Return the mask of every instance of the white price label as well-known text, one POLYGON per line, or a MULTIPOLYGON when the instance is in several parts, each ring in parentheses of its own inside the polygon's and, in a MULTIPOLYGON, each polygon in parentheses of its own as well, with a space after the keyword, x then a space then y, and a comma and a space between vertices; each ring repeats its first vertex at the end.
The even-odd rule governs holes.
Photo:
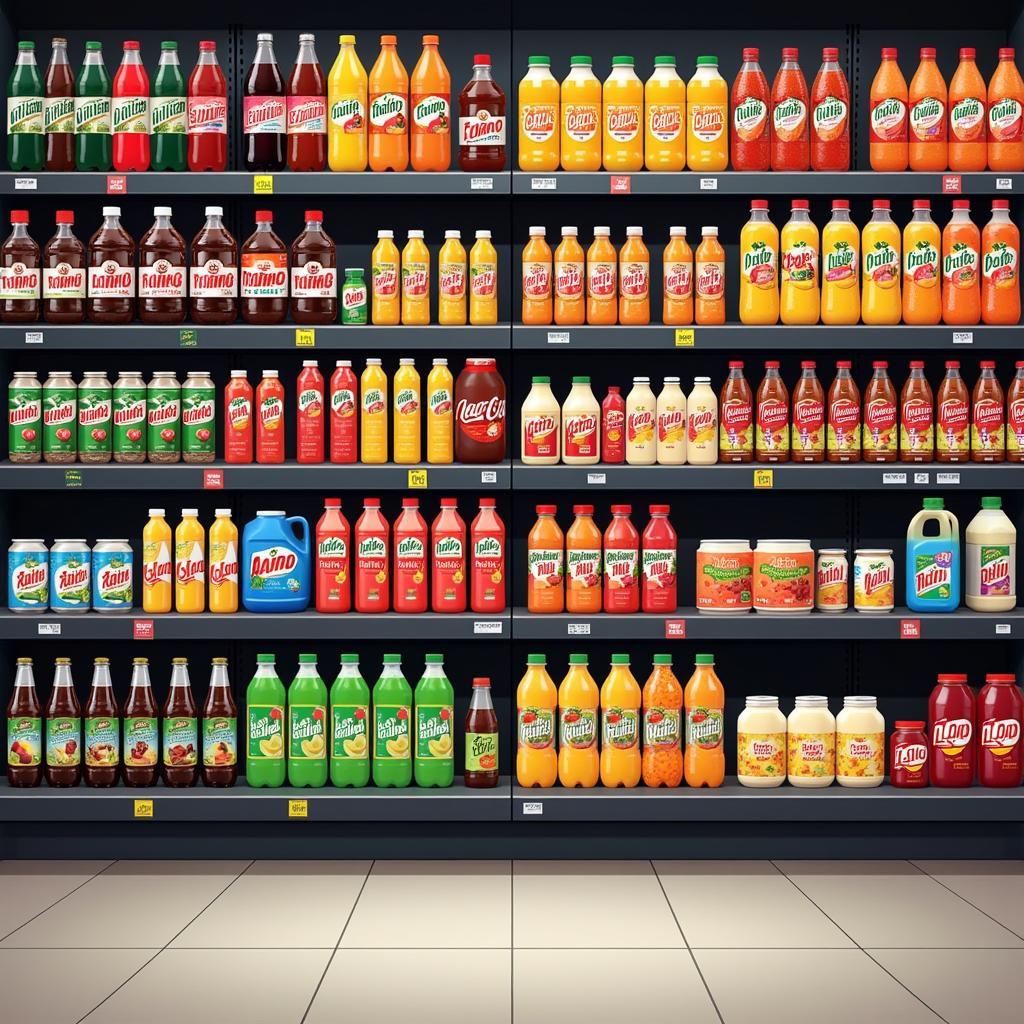
POLYGON ((588 485, 606 485, 606 473, 602 472, 589 472, 587 476, 587 481, 588 485))
POLYGON ((26 331, 25 336, 25 344, 43 344, 43 331, 26 331))
POLYGON ((1012 625, 1009 623, 995 623, 995 631, 996 635, 1011 635, 1012 631, 1012 625))
POLYGON ((1012 191, 1013 187, 1013 179, 1008 177, 997 177, 995 183, 995 187, 997 191, 1012 191))
POLYGON ((473 626, 474 635, 502 635, 502 620, 485 620, 483 621, 474 621, 473 626))
POLYGON ((960 484, 960 472, 936 472, 936 484, 956 485, 960 484))
POLYGON ((497 484, 497 474, 495 470, 485 470, 481 472, 481 484, 497 484))
POLYGON ((700 191, 717 191, 718 187, 718 178, 701 178, 700 180, 699 187, 700 191))
POLYGON ((547 331, 547 342, 550 344, 569 344, 570 340, 570 332, 566 331, 547 331))
POLYGON ((907 482, 907 474, 904 472, 884 472, 882 479, 883 485, 905 485, 907 482))
POLYGON ((915 472, 914 474, 913 481, 915 485, 928 485, 930 481, 930 474, 927 472, 915 472))
POLYGON ((470 190, 493 190, 493 177, 472 177, 470 183, 470 190))
POLYGON ((531 180, 531 190, 556 190, 557 186, 557 179, 553 177, 533 177, 531 180))
POLYGON ((973 344, 973 331, 954 331, 952 339, 954 345, 968 345, 973 344))
POLYGON ((62 623, 47 623, 41 622, 37 624, 37 635, 44 636, 61 636, 62 623))
POLYGON ((567 625, 567 635, 572 636, 589 636, 591 633, 591 624, 586 622, 569 622, 567 625))
POLYGON ((37 190, 37 179, 34 177, 16 177, 14 186, 16 191, 32 191, 37 190))
POLYGON ((523 806, 523 815, 535 815, 539 816, 543 814, 543 802, 539 801, 524 801, 523 806))

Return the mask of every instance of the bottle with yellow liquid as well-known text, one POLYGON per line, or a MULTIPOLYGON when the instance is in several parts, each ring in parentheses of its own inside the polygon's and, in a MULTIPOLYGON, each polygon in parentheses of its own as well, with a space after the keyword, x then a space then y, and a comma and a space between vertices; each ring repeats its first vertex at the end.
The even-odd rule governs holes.
POLYGON ((568 171, 599 171, 602 164, 602 86, 600 80, 593 74, 591 56, 578 55, 570 57, 570 73, 560 85, 560 161, 562 169, 568 171))
POLYGON ((444 243, 438 256, 438 277, 439 287, 438 310, 438 323, 444 325, 465 325, 467 321, 467 254, 461 242, 461 232, 457 230, 446 230, 444 243))
POLYGON ((645 87, 634 71, 634 59, 630 56, 613 56, 611 73, 603 86, 603 122, 602 141, 604 170, 616 172, 634 172, 644 167, 644 137, 642 126, 645 87))
POLYGON ((775 325, 779 317, 779 231, 769 217, 767 200, 752 200, 750 218, 741 230, 740 241, 740 283, 739 316, 741 323, 752 325, 775 325))
POLYGON ((519 120, 518 145, 519 167, 522 171, 540 172, 557 170, 559 165, 559 84, 550 71, 550 58, 546 56, 528 56, 528 74, 519 82, 519 120))
POLYGON ((645 166, 648 171, 674 172, 683 170, 686 162, 686 136, 684 128, 686 97, 686 88, 676 69, 676 59, 671 56, 655 56, 654 61, 654 72, 645 84, 644 100, 645 110, 645 166))
POLYGON ((690 170, 706 172, 725 171, 729 161, 729 88, 718 69, 717 56, 698 56, 695 73, 686 86, 686 159, 690 170))
POLYGON ((498 314, 497 275, 497 252, 491 241, 491 232, 487 230, 477 230, 475 234, 476 240, 469 257, 470 294, 469 307, 469 320, 471 325, 492 325, 497 323, 498 314))
POLYGON ((793 199, 790 219, 781 231, 781 281, 780 318, 783 324, 798 325, 818 324, 820 316, 820 302, 818 262, 820 242, 818 228, 809 218, 809 200, 793 199))
POLYGON ((377 232, 378 242, 373 250, 371 258, 372 268, 371 293, 371 320, 374 325, 396 325, 400 323, 400 253, 393 240, 394 234, 392 230, 382 229, 377 232))
POLYGON ((175 531, 175 583, 174 587, 175 608, 178 613, 202 613, 205 609, 205 530, 198 520, 198 510, 194 508, 183 508, 182 519, 175 531))
POLYGON ((901 242, 899 228, 891 221, 889 200, 875 199, 872 205, 872 218, 862 229, 862 289, 861 316, 863 323, 871 325, 894 325, 900 322, 902 310, 901 291, 901 242))
POLYGON ((902 313, 904 323, 914 325, 938 325, 942 315, 941 296, 941 264, 940 259, 942 235, 939 228, 932 219, 929 200, 914 200, 912 217, 903 230, 903 268, 902 313))
POLYGON ((427 380, 427 411, 426 442, 427 462, 431 464, 452 464, 453 458, 453 377, 447 366, 447 358, 435 358, 427 380))
POLYGON ((367 102, 368 76, 355 50, 355 35, 341 35, 339 52, 329 74, 327 86, 328 124, 328 163, 331 170, 338 172, 362 172, 367 167, 367 102))
POLYGON ((611 669, 600 690, 601 730, 600 776, 602 785, 608 788, 624 787, 633 788, 639 783, 641 774, 640 729, 641 689, 630 669, 630 658, 628 654, 612 654, 611 669))
POLYGON ((542 654, 528 654, 527 669, 517 688, 516 696, 518 728, 517 740, 516 776, 519 786, 548 788, 554 785, 558 772, 558 758, 556 750, 556 729, 555 720, 558 701, 558 691, 546 668, 546 656, 542 654))
POLYGON ((238 611, 239 597, 238 581, 239 559, 238 530, 231 518, 231 509, 215 509, 215 521, 209 532, 209 609, 211 613, 229 614, 238 611))
POLYGON ((360 379, 360 462, 371 464, 387 463, 387 438, 388 416, 387 405, 388 381, 379 358, 369 358, 360 379))
POLYGON ((173 592, 172 581, 174 576, 172 550, 172 531, 165 518, 165 509, 152 507, 149 511, 150 518, 143 530, 143 583, 142 606, 145 613, 156 614, 169 613, 172 609, 173 592))
POLYGON ((569 655, 569 670, 558 688, 559 730, 558 775, 560 784, 567 788, 591 788, 597 785, 599 774, 598 728, 599 706, 599 689, 589 671, 587 655, 574 653, 569 655))
POLYGON ((421 462, 421 381, 413 358, 402 358, 394 382, 393 442, 394 462, 400 464, 415 464, 421 462))
POLYGON ((424 231, 416 229, 408 231, 408 241, 401 254, 401 322, 405 325, 424 325, 430 323, 430 253, 424 241, 424 231))
POLYGON ((860 232, 850 218, 849 201, 836 199, 832 205, 832 217, 823 230, 821 249, 821 319, 823 323, 833 325, 856 325, 860 318, 860 232))

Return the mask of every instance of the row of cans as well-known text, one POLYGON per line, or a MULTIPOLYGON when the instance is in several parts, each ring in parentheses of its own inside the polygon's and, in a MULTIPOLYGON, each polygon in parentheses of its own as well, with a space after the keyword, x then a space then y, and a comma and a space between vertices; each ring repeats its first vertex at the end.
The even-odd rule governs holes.
POLYGON ((49 549, 43 540, 19 538, 12 541, 8 554, 8 605, 11 611, 22 613, 54 612, 71 614, 87 612, 91 609, 100 612, 129 612, 133 604, 133 550, 127 539, 98 539, 92 547, 83 539, 56 539, 49 549))
POLYGON ((122 371, 112 385, 105 371, 87 371, 77 385, 69 371, 54 370, 42 384, 35 371, 15 371, 8 393, 10 462, 17 463, 110 463, 140 463, 213 462, 216 451, 216 386, 207 371, 190 372, 182 385, 172 371, 156 371, 147 386, 140 371, 122 371))
MULTIPOLYGON (((895 594, 894 585, 894 563, 891 549, 856 549, 853 564, 853 604, 856 611, 868 613, 884 613, 893 611, 895 594)), ((827 548, 818 550, 816 566, 815 607, 819 612, 843 612, 849 607, 849 566, 846 548, 827 548)))

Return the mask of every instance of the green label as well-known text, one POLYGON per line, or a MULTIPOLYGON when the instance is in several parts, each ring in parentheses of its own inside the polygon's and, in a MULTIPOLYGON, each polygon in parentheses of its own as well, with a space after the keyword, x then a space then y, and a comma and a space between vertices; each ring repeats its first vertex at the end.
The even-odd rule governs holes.
POLYGON ((44 131, 51 134, 58 133, 73 133, 75 129, 75 97, 63 96, 46 98, 44 105, 44 131))
POLYGON ((280 705, 257 705, 249 704, 247 714, 248 722, 247 733, 248 739, 247 760, 281 760, 285 757, 283 727, 285 708, 280 705))
POLYGON ((185 96, 169 96, 167 97, 153 97, 151 101, 151 134, 186 134, 186 120, 187 102, 185 96))
POLYGON ((46 764, 50 767, 72 767, 81 764, 81 718, 58 717, 46 719, 46 764))
POLYGON ((637 709, 616 707, 613 706, 602 710, 602 742, 604 747, 611 747, 617 749, 630 749, 637 746, 639 742, 639 717, 637 709))
POLYGON ((179 332, 179 347, 196 347, 198 343, 198 332, 194 329, 181 329, 179 332))
POLYGON ((73 453, 76 449, 77 391, 74 387, 63 388, 44 388, 43 409, 43 453, 73 453))
POLYGON ((518 746, 534 749, 545 749, 554 745, 555 735, 554 709, 527 706, 519 709, 518 722, 518 746))
POLYGON ((117 453, 144 453, 146 449, 146 396, 145 389, 141 387, 118 387, 113 387, 113 450, 117 453))
POLYGON ((421 759, 431 759, 452 760, 454 755, 454 747, 452 726, 454 710, 451 705, 424 705, 416 703, 416 758, 421 759))
POLYGON ((110 387, 96 387, 83 385, 78 394, 78 448, 81 453, 98 453, 110 451, 112 438, 112 392, 110 387))
POLYGON ((84 731, 85 765, 95 767, 110 767, 119 765, 120 749, 120 737, 119 720, 116 715, 108 717, 102 716, 84 718, 84 731))
POLYGON ((111 113, 112 101, 110 96, 80 96, 75 98, 74 109, 75 131, 79 134, 111 134, 111 113))
POLYGON ((410 743, 410 727, 411 709, 409 705, 383 705, 375 704, 374 709, 374 758, 380 760, 408 760, 411 754, 410 743))
POLYGON ((181 414, 181 391, 176 388, 168 388, 163 390, 149 393, 147 401, 147 445, 149 452, 169 453, 178 451, 180 446, 181 414))
POLYGON ((369 707, 365 705, 332 705, 332 758, 365 760, 368 756, 368 729, 369 707))
POLYGON ((41 450, 42 430, 42 393, 40 388, 10 388, 9 393, 9 453, 14 454, 24 454, 37 453, 41 450))
POLYGON ((8 766, 34 766, 40 764, 42 747, 42 720, 38 717, 8 717, 8 766))
POLYGON ((673 747, 679 745, 681 737, 680 709, 676 708, 666 708, 658 706, 653 706, 645 709, 644 716, 644 730, 643 739, 645 747, 673 747))
POLYGON ((951 570, 953 555, 952 551, 938 551, 926 554, 918 554, 914 555, 915 573, 915 594, 919 600, 943 602, 949 599, 951 594, 952 578, 951 570))
POLYGON ((124 746, 123 761, 126 767, 152 767, 157 764, 159 751, 159 726, 158 719, 154 717, 125 717, 123 725, 123 742, 124 746))
POLYGON ((198 763, 198 721, 196 717, 170 716, 163 721, 163 764, 168 767, 182 767, 193 766, 198 763))
POLYGON ((466 733, 465 768, 467 772, 492 772, 498 769, 498 749, 499 737, 497 733, 466 733))
POLYGON ((213 388, 183 388, 181 408, 182 440, 182 450, 186 453, 206 453, 213 454, 215 450, 215 392, 213 388))
POLYGON ((236 717, 214 716, 203 719, 203 765, 211 767, 231 766, 237 763, 237 721, 236 717))
POLYGON ((559 735, 560 746, 583 750, 589 749, 595 745, 597 740, 597 708, 584 708, 569 706, 560 709, 559 735))
POLYGON ((289 731, 288 758, 292 759, 305 760, 320 760, 326 758, 326 740, 325 733, 326 707, 318 705, 293 705, 288 708, 290 726, 289 731))
POLYGON ((713 750, 718 748, 722 745, 723 737, 723 713, 722 709, 699 707, 687 708, 686 717, 686 746, 695 745, 703 749, 713 750))

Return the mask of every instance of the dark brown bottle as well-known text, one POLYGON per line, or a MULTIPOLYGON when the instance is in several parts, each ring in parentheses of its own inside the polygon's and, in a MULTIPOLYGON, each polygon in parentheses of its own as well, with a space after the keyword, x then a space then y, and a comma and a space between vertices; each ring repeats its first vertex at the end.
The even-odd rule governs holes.
POLYGON ((12 210, 10 216, 12 230, 0 249, 0 321, 7 323, 25 323, 38 321, 40 313, 41 277, 39 245, 28 234, 29 212, 22 210, 12 210))
POLYGON ((159 206, 154 208, 154 224, 141 239, 139 245, 139 317, 143 323, 167 325, 179 324, 185 320, 187 287, 186 274, 186 244, 182 236, 171 224, 172 208, 159 206))
POLYGON ((237 756, 237 708, 231 691, 226 658, 212 658, 212 669, 209 687, 203 710, 203 763, 202 772, 204 784, 209 787, 230 787, 235 785, 238 773, 237 756))
POLYGON ((471 700, 465 723, 465 739, 466 743, 464 781, 467 788, 494 788, 499 782, 499 726, 490 691, 491 681, 486 677, 473 678, 471 700))
POLYGON ((90 238, 88 250, 88 292, 87 311, 89 320, 96 323, 121 324, 132 322, 135 315, 136 274, 135 265, 135 241, 120 224, 120 207, 103 207, 103 225, 90 238))
POLYGON ((828 397, 827 456, 829 462, 840 463, 860 462, 861 458, 861 394, 851 374, 851 360, 839 360, 836 364, 836 375, 830 388, 828 397))
POLYGON ((45 772, 48 785, 58 788, 75 787, 80 783, 82 770, 81 759, 81 706, 74 689, 70 658, 56 658, 54 682, 47 708, 46 737, 46 767, 45 772))
POLYGON ((323 212, 318 210, 310 210, 305 212, 305 228, 293 243, 291 251, 291 314, 294 321, 301 324, 330 324, 338 319, 338 295, 336 245, 323 229, 323 212))
POLYGON ((238 251, 236 241, 223 225, 223 208, 218 206, 207 206, 205 212, 207 221, 194 238, 191 245, 190 296, 191 320, 199 324, 228 324, 236 321, 238 309, 238 251))
POLYGON ((284 321, 288 306, 288 251, 284 241, 273 231, 271 211, 260 210, 255 213, 256 229, 242 245, 240 253, 240 286, 242 317, 246 323, 261 325, 279 324, 284 321))
POLYGON ((286 146, 286 90, 273 49, 273 36, 269 33, 260 33, 257 37, 257 50, 244 82, 243 104, 244 168, 251 172, 272 172, 285 170, 286 146))
POLYGON ((173 658, 172 663, 172 673, 169 692, 163 708, 163 776, 165 784, 170 787, 183 788, 194 786, 198 778, 198 727, 197 710, 191 689, 186 658, 173 658))
POLYGON ((43 317, 46 322, 56 324, 75 324, 83 322, 86 292, 85 247, 73 233, 74 215, 73 211, 57 210, 56 215, 57 232, 47 243, 44 250, 42 287, 43 301, 43 317))
MULTIPOLYGON (((801 375, 792 392, 792 422, 791 439, 792 461, 802 463, 819 463, 824 461, 825 443, 825 411, 824 392, 816 373, 816 362, 807 360, 801 362, 801 375)), ((762 458, 763 453, 759 451, 758 461, 786 461, 782 458, 774 460, 762 458)), ((770 370, 762 383, 762 389, 769 380, 770 370)), ((762 433, 766 438, 769 432, 765 429, 762 433)))
POLYGON ((865 462, 882 463, 895 462, 897 458, 898 440, 898 428, 897 396, 887 372, 888 361, 873 361, 873 376, 864 391, 862 442, 863 458, 865 462))
POLYGON ((47 171, 71 171, 75 169, 75 152, 74 109, 75 87, 74 77, 67 55, 67 39, 57 37, 52 39, 52 52, 45 79, 44 128, 46 135, 46 161, 45 166, 47 171))
POLYGON ((123 735, 124 739, 123 772, 125 785, 131 787, 149 787, 155 785, 157 780, 160 745, 160 730, 159 709, 154 696, 149 677, 148 658, 133 658, 133 670, 130 694, 124 706, 123 735))
POLYGON ((23 788, 35 787, 40 784, 43 773, 43 733, 41 707, 35 685, 31 658, 17 658, 17 667, 13 693, 7 707, 7 782, 9 786, 23 788))
POLYGON ((84 779, 87 786, 99 788, 108 788, 116 785, 119 773, 120 744, 119 709, 113 691, 108 658, 95 658, 93 680, 84 711, 84 779))

